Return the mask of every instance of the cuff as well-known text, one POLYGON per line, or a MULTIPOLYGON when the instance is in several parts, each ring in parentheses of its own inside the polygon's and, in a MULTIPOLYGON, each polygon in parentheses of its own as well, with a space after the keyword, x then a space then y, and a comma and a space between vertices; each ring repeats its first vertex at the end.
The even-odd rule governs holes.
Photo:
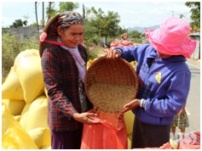
POLYGON ((145 100, 144 99, 140 99, 140 107, 144 108, 145 104, 145 100))
POLYGON ((122 54, 122 51, 118 48, 113 49, 121 53, 119 54, 122 54))

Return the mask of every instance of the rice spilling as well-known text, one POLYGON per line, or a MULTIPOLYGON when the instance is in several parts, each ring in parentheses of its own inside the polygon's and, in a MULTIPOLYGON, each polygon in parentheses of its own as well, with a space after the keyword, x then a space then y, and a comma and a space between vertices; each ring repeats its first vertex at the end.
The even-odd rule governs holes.
POLYGON ((125 104, 132 100, 131 96, 133 95, 135 87, 131 85, 115 85, 103 83, 96 83, 92 85, 91 86, 89 89, 89 94, 91 98, 89 99, 93 100, 94 107, 106 112, 119 112, 125 104))

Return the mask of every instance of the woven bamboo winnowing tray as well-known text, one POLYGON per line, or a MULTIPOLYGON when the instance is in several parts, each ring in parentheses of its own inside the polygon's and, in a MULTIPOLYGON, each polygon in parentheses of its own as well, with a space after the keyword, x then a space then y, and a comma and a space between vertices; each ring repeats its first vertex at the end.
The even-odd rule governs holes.
POLYGON ((84 84, 85 84, 85 88, 87 95, 89 99, 93 104, 95 108, 97 108, 102 111, 107 112, 119 112, 126 103, 127 103, 136 97, 137 92, 138 88, 138 81, 136 73, 132 65, 123 59, 118 58, 116 59, 109 59, 105 57, 100 57, 91 64, 86 73, 84 84))

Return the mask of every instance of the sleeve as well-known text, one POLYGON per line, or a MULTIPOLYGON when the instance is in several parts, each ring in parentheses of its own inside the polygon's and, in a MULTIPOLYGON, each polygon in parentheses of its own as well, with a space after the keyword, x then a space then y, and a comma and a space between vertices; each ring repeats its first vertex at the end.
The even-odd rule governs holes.
POLYGON ((180 110, 186 103, 190 87, 190 83, 191 75, 190 71, 185 70, 181 70, 176 73, 170 81, 168 88, 167 87, 166 97, 161 99, 159 98, 147 98, 144 103, 145 103, 144 106, 146 112, 154 116, 161 117, 172 117, 177 114, 180 110))
POLYGON ((63 83, 60 70, 59 63, 61 60, 61 58, 59 58, 57 51, 51 50, 52 49, 47 50, 47 48, 43 53, 41 62, 42 64, 42 69, 45 86, 47 90, 48 94, 50 100, 52 105, 52 109, 56 111, 60 111, 66 116, 70 119, 72 117, 73 113, 77 112, 73 106, 70 100, 65 96, 63 92, 62 83, 63 83))
POLYGON ((135 46, 133 45, 125 47, 117 47, 114 49, 121 52, 121 57, 128 61, 128 62, 135 61, 139 62, 143 62, 143 60, 147 54, 148 55, 152 50, 152 47, 148 44, 141 44, 143 45, 135 46))
POLYGON ((114 48, 115 50, 120 52, 121 54, 121 58, 123 58, 129 62, 136 60, 137 60, 136 53, 133 53, 137 51, 135 50, 138 49, 134 46, 129 46, 127 47, 118 47, 114 48))

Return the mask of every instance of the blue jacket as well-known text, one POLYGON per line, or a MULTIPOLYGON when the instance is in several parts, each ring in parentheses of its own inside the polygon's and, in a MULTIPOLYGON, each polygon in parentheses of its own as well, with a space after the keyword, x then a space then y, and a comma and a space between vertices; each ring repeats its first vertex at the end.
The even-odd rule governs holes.
POLYGON ((123 53, 120 56, 130 62, 136 60, 138 63, 136 71, 139 78, 139 88, 138 93, 136 98, 142 99, 143 97, 145 100, 145 104, 144 108, 139 107, 133 110, 137 118, 141 121, 145 123, 156 125, 168 125, 172 123, 174 117, 180 110, 184 106, 186 102, 190 87, 191 74, 189 69, 186 63, 185 57, 181 56, 172 56, 165 59, 159 58, 156 51, 152 46, 148 44, 143 44, 145 45, 140 45, 136 47, 132 46, 121 48, 122 47, 115 48, 123 53))

